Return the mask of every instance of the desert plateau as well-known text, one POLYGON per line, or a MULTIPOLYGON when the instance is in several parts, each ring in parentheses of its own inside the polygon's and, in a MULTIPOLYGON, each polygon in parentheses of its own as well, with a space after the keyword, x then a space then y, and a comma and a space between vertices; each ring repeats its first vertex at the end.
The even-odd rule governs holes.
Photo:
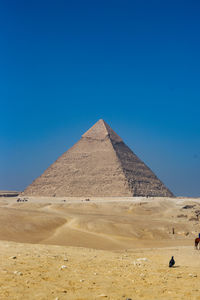
POLYGON ((58 300, 67 299, 71 300, 102 299, 200 299, 200 251, 194 248, 194 238, 198 236, 200 230, 199 226, 200 198, 131 197, 92 197, 88 198, 78 197, 43 197, 29 196, 7 197, 1 196, 0 201, 0 241, 1 257, 0 280, 0 299, 50 299, 58 300), (168 267, 170 256, 174 256, 176 263, 173 269, 168 267))

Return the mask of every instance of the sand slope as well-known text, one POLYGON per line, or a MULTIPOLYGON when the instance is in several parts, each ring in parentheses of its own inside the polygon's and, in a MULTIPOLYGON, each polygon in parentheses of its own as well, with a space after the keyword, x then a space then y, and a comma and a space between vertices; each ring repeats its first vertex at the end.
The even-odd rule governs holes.
POLYGON ((140 247, 183 245, 189 245, 193 244, 193 240, 199 231, 199 223, 196 212, 200 211, 200 201, 196 199, 147 198, 93 198, 88 202, 80 198, 50 198, 46 197, 40 198, 29 197, 27 202, 16 202, 16 199, 3 199, 0 203, 0 240, 9 240, 17 242, 39 243, 85 247, 108 250, 117 250, 140 247))

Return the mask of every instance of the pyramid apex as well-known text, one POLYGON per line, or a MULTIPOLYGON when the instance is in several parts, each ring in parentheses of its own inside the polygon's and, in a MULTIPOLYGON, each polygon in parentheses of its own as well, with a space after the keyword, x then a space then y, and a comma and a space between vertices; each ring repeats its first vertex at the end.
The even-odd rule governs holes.
POLYGON ((99 119, 94 125, 98 124, 99 123, 105 124, 105 121, 103 119, 99 119))
POLYGON ((103 119, 99 119, 91 128, 82 135, 83 138, 88 138, 92 139, 101 140, 106 139, 104 138, 108 137, 113 141, 117 142, 121 142, 122 140, 112 129, 103 119))

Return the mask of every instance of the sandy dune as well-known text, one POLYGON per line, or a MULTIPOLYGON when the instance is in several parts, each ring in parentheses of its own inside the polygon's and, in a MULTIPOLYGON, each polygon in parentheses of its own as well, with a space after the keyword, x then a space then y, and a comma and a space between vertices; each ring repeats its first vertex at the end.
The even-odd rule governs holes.
POLYGON ((71 300, 110 299, 116 300, 121 299, 200 299, 200 287, 199 283, 200 271, 200 251, 194 249, 194 239, 200 231, 198 217, 200 209, 200 199, 146 198, 91 198, 89 202, 82 198, 64 198, 26 197, 27 202, 17 202, 17 198, 2 198, 0 200, 0 247, 1 255, 0 278, 0 299, 67 299, 71 300), (171 269, 167 266, 171 255, 175 256, 176 268, 171 269), (144 257, 146 260, 137 260, 144 257))
POLYGON ((199 232, 199 223, 196 215, 200 209, 200 201, 196 199, 151 198, 91 198, 89 202, 79 198, 37 198, 29 197, 27 202, 16 202, 16 199, 2 199, 0 203, 0 240, 8 240, 18 242, 38 243, 86 247, 107 250, 117 250, 138 247, 185 245, 190 245, 194 238, 199 232))

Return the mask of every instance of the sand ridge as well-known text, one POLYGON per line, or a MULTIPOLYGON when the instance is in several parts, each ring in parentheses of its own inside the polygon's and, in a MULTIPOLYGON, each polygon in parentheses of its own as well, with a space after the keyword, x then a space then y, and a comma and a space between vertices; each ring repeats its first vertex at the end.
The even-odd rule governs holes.
POLYGON ((153 198, 91 198, 89 202, 82 198, 32 197, 27 197, 28 202, 17 202, 17 198, 7 199, 5 198, 0 201, 0 239, 18 242, 40 243, 71 246, 76 246, 93 248, 105 250, 119 250, 138 247, 185 245, 190 245, 198 234, 199 230, 199 223, 196 215, 200 208, 200 199, 153 198))

